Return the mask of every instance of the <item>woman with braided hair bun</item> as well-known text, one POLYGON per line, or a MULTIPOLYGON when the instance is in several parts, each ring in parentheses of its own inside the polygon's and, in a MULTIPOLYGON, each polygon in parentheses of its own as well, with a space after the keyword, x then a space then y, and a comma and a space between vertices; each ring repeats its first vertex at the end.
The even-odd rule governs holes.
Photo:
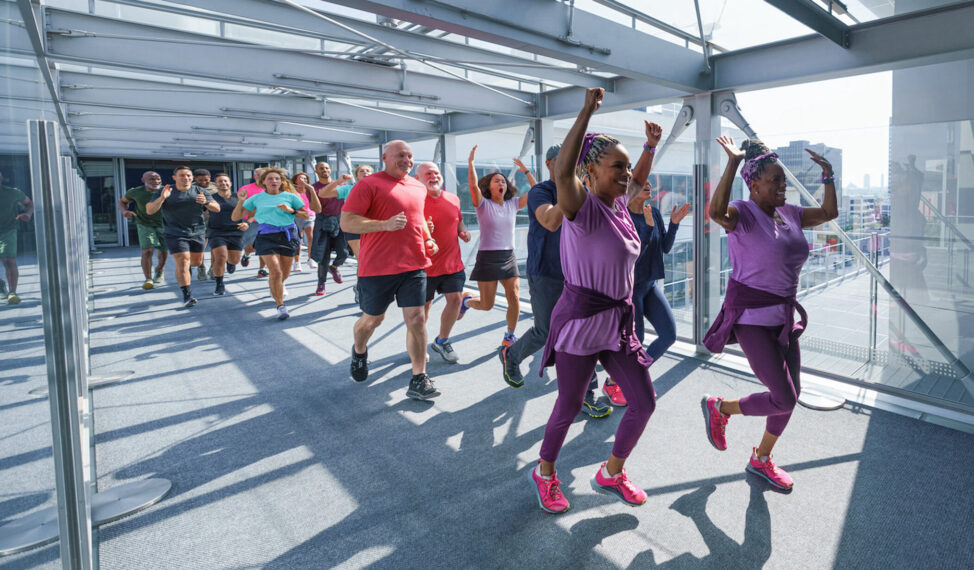
POLYGON ((569 427, 580 410, 597 361, 601 363, 624 393, 629 404, 616 432, 611 454, 590 480, 593 490, 611 496, 632 507, 646 503, 646 494, 630 480, 623 466, 640 437, 655 407, 655 395, 648 371, 650 360, 634 332, 634 312, 632 302, 634 268, 640 249, 639 236, 627 209, 628 193, 633 191, 630 156, 618 140, 604 134, 586 133, 590 118, 602 103, 603 88, 587 89, 585 104, 563 142, 554 171, 558 207, 563 211, 560 252, 565 281, 563 292, 553 310, 542 366, 556 365, 559 395, 547 424, 537 467, 532 472, 533 487, 542 510, 552 513, 566 512, 570 505, 561 491, 554 467, 569 427), (582 184, 582 175, 590 181, 590 189, 582 184))
POLYGON ((825 158, 806 148, 813 161, 821 166, 825 195, 822 207, 808 208, 785 203, 786 177, 777 155, 758 141, 745 141, 739 150, 729 136, 717 139, 730 158, 710 203, 710 218, 726 230, 732 271, 727 286, 723 306, 702 342, 711 352, 719 353, 727 343, 739 343, 754 373, 769 390, 732 401, 704 395, 701 402, 709 440, 717 450, 726 450, 725 428, 731 414, 766 416, 766 430, 760 444, 754 448, 746 470, 765 479, 776 488, 787 491, 793 487, 792 477, 771 462, 771 451, 789 421, 800 392, 800 351, 798 339, 807 324, 807 315, 796 299, 799 275, 809 251, 802 229, 818 225, 837 217, 838 213, 832 166, 825 158), (741 175, 750 192, 749 200, 729 201, 730 189, 741 161, 741 175), (795 324, 794 311, 800 314, 800 322, 795 324))

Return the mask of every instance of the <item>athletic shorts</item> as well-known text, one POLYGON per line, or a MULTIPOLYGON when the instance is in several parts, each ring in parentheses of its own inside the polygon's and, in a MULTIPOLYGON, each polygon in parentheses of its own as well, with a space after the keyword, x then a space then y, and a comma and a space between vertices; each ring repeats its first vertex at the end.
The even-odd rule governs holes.
POLYGON ((313 218, 306 220, 295 215, 294 222, 298 230, 303 232, 307 228, 309 228, 313 226, 315 219, 313 218))
POLYGON ((424 306, 426 301, 426 289, 427 279, 425 271, 421 269, 392 275, 358 277, 357 287, 359 292, 360 307, 365 314, 376 316, 383 315, 395 298, 398 307, 417 307, 424 306))
POLYGON ((261 256, 266 255, 278 255, 286 257, 294 257, 300 254, 300 243, 297 236, 289 240, 286 232, 269 233, 259 234, 254 243, 257 255, 261 256))
POLYGON ((428 276, 426 288, 426 301, 431 302, 437 293, 444 294, 461 292, 466 279, 465 271, 461 270, 455 273, 436 276, 428 276))
POLYGON ((140 249, 156 249, 162 251, 167 251, 167 247, 165 241, 162 228, 136 223, 140 249))
POLYGON ((165 238, 165 244, 170 252, 175 253, 183 253, 187 252, 194 253, 203 253, 205 245, 205 237, 180 237, 167 235, 165 238))
POLYGON ((17 254, 18 244, 17 229, 15 228, 10 230, 0 233, 0 258, 16 258, 17 254))
POLYGON ((217 247, 226 246, 229 251, 243 251, 243 233, 241 232, 236 235, 219 234, 209 236, 209 246, 211 251, 217 247))
POLYGON ((243 233, 242 242, 244 246, 252 245, 255 241, 258 234, 258 224, 255 220, 251 220, 248 224, 249 226, 247 230, 243 233))
POLYGON ((361 234, 350 233, 348 232, 344 232, 344 234, 346 241, 350 241, 359 240, 361 239, 361 234))

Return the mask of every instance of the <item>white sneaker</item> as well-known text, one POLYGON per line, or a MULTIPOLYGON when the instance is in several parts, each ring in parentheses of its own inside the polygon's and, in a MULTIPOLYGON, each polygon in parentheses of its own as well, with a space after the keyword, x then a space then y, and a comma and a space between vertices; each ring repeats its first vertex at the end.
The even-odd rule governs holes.
POLYGON ((294 262, 292 266, 292 273, 299 273, 303 271, 303 268, 300 262, 294 262))
POLYGON ((277 308, 278 313, 277 318, 279 320, 285 320, 289 318, 289 314, 285 305, 282 305, 277 308))
POLYGON ((285 298, 288 297, 288 293, 289 294, 287 289, 286 286, 283 286, 282 296, 285 298))
POLYGON ((307 261, 307 265, 309 269, 317 269, 317 264, 314 260, 310 259, 307 261))

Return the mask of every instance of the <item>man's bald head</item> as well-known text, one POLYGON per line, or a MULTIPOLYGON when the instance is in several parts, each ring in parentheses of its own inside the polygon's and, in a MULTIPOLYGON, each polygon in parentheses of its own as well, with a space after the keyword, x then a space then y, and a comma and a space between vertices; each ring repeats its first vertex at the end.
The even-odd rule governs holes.
POLYGON ((416 178, 425 185, 428 191, 437 193, 442 190, 442 177, 437 165, 433 162, 423 162, 416 167, 416 178))
POLYGON ((399 140, 393 140, 385 144, 383 148, 382 158, 386 174, 398 179, 402 179, 412 170, 413 164, 413 157, 411 148, 405 141, 399 140))
POLYGON ((147 171, 142 174, 141 180, 146 187, 151 190, 155 190, 161 187, 162 182, 162 178, 160 174, 154 171, 147 171))

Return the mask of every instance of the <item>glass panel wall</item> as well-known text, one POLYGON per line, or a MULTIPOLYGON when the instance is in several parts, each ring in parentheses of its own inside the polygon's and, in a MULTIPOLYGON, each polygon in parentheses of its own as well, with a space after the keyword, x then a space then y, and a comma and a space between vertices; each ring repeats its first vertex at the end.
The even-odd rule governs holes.
MULTIPOLYGON (((824 154, 835 166, 840 214, 836 222, 848 240, 828 224, 804 231, 811 251, 800 278, 799 299, 809 312, 811 324, 802 339, 803 366, 911 393, 915 397, 970 410, 974 405, 971 390, 961 382, 962 367, 974 364, 974 351, 969 334, 974 298, 970 267, 974 234, 974 111, 968 87, 974 79, 974 60, 955 62, 737 95, 742 111, 755 130, 818 200, 824 189, 818 180, 819 170, 802 154, 805 147, 824 154), (879 277, 871 273, 857 249, 879 270, 879 277), (886 280, 893 288, 892 294, 883 287, 886 280), (958 357, 961 367, 950 365, 958 357)), ((789 187, 788 202, 804 204, 796 189, 789 187)))

